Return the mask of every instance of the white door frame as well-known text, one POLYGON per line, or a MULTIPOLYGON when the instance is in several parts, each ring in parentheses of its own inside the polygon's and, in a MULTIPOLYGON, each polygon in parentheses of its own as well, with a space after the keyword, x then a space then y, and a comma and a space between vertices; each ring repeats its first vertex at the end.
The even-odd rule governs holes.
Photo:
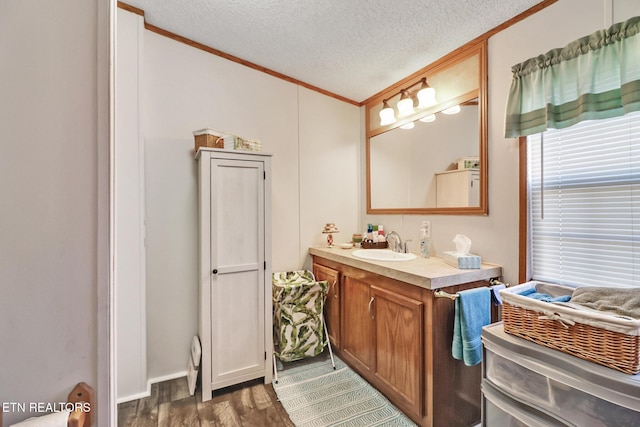
POLYGON ((116 385, 115 372, 115 342, 114 265, 113 242, 114 234, 114 181, 114 142, 115 132, 114 111, 115 101, 114 90, 115 66, 114 62, 116 17, 117 4, 115 0, 101 1, 97 0, 97 130, 96 134, 97 154, 97 269, 96 276, 97 298, 97 329, 96 333, 97 351, 97 364, 96 368, 97 382, 95 386, 96 404, 95 425, 117 426, 117 411, 115 395, 116 385))

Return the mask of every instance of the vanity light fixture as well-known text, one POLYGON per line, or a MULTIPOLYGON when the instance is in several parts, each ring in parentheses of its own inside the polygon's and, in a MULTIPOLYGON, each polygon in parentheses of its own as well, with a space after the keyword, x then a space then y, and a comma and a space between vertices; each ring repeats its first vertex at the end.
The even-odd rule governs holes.
POLYGON ((455 105, 453 106, 443 110, 442 111, 443 114, 448 114, 450 115, 459 113, 461 109, 460 106, 461 105, 455 105))
POLYGON ((396 122, 395 110, 389 106, 388 101, 400 94, 400 98, 396 105, 398 119, 399 118, 407 117, 415 114, 414 104, 417 100, 417 109, 424 109, 433 106, 437 104, 435 89, 429 86, 427 82, 427 78, 423 77, 420 81, 392 95, 383 101, 383 105, 379 114, 380 118, 380 126, 386 126, 396 122), (419 84, 420 86, 418 90, 412 92, 408 90, 419 84))
POLYGON ((380 118, 380 125, 383 126, 389 125, 396 122, 394 109, 388 105, 387 100, 383 100, 383 108, 380 112, 379 114, 380 118))
POLYGON ((415 113, 413 106, 413 99, 407 91, 403 89, 401 92, 401 97, 397 104, 398 114, 400 118, 409 116, 415 113))

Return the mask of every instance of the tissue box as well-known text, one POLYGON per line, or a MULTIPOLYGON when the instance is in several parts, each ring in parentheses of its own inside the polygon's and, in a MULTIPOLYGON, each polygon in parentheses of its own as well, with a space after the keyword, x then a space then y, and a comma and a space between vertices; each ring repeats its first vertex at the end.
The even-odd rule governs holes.
POLYGON ((443 251, 443 260, 448 264, 454 267, 461 269, 477 269, 481 268, 481 257, 476 255, 470 254, 465 255, 459 254, 454 251, 443 251))

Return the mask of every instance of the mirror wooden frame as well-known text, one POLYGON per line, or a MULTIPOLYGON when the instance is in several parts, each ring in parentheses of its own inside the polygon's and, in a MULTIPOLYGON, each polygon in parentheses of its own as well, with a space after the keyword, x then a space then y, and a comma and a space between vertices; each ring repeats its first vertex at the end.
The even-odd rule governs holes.
MULTIPOLYGON (((366 214, 435 214, 458 215, 488 215, 488 126, 487 107, 488 103, 487 88, 487 39, 467 44, 449 54, 432 64, 391 86, 365 101, 366 139, 366 214), (399 127, 432 112, 424 111, 397 121, 391 125, 385 126, 379 126, 371 122, 370 117, 372 108, 379 108, 383 101, 398 93, 400 89, 415 85, 423 77, 438 73, 446 73, 447 69, 478 54, 479 62, 478 101, 479 117, 480 196, 479 206, 467 207, 458 207, 392 208, 372 208, 371 201, 370 138, 399 127)), ((456 104, 466 96, 462 95, 438 106, 440 110, 456 104)))

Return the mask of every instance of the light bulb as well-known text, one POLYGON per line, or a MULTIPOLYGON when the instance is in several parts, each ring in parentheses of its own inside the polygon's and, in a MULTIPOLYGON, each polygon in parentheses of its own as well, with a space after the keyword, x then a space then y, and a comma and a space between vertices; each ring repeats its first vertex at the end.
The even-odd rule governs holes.
POLYGON ((425 108, 430 107, 437 104, 435 89, 431 88, 427 83, 425 78, 423 78, 421 87, 417 94, 418 102, 419 100, 418 108, 421 109, 425 108))
POLYGON ((381 126, 385 126, 393 123, 396 121, 395 117, 395 113, 393 109, 388 105, 387 101, 383 101, 383 108, 380 112, 379 114, 380 118, 380 124, 381 126))
POLYGON ((413 106, 413 99, 408 95, 406 91, 403 90, 400 99, 397 104, 398 114, 399 119, 403 117, 409 116, 415 113, 413 106))

